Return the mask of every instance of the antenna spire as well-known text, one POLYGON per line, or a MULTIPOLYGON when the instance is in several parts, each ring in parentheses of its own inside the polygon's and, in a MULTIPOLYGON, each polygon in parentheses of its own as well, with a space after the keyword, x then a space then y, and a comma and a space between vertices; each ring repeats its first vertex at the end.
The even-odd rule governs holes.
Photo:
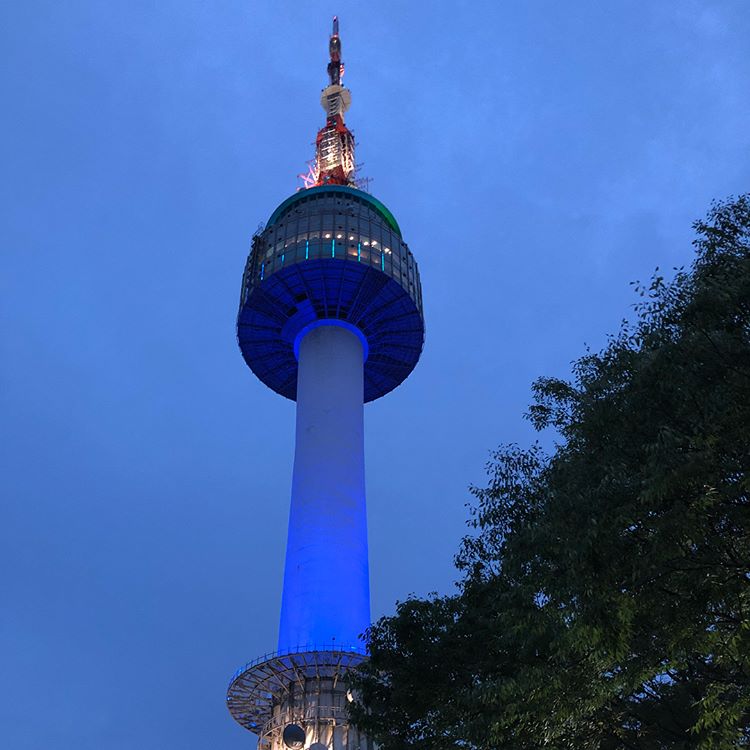
POLYGON ((351 104, 351 92, 341 84, 344 68, 341 58, 341 43, 338 18, 334 15, 331 35, 329 39, 329 62, 327 66, 329 85, 321 92, 321 105, 326 113, 326 124, 318 133, 316 139, 316 157, 307 175, 301 175, 305 188, 328 184, 355 186, 354 136, 344 123, 344 114, 351 104))
POLYGON ((338 28, 338 18, 334 15, 332 33, 329 42, 329 48, 330 60, 327 69, 330 81, 330 85, 339 85, 342 74, 341 51, 341 43, 338 28))

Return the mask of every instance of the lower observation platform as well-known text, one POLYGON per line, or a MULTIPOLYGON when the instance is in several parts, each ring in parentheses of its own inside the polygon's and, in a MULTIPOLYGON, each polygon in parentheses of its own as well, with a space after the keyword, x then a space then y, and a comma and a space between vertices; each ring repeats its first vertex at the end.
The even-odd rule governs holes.
POLYGON ((232 678, 227 693, 227 706, 234 719, 240 724, 261 738, 271 738, 292 721, 304 727, 312 723, 333 726, 348 723, 345 675, 367 658, 357 647, 330 646, 326 648, 282 652, 266 655, 240 668, 232 678), (313 703, 305 700, 312 684, 317 698, 313 703))

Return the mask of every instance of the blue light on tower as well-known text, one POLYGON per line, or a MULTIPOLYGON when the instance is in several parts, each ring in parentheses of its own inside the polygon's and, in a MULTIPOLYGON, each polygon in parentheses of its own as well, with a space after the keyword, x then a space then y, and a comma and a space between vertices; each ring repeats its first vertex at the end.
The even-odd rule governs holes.
POLYGON ((329 43, 328 85, 320 95, 327 121, 316 138, 316 160, 305 180, 305 188, 282 202, 253 241, 243 277, 237 328, 238 341, 245 361, 260 380, 276 392, 296 402, 296 440, 278 650, 237 670, 228 689, 227 704, 235 720, 258 735, 261 750, 371 748, 371 742, 348 723, 346 708, 346 673, 365 657, 360 636, 370 622, 363 430, 364 404, 390 392, 410 374, 420 357, 425 333, 418 267, 391 212, 379 201, 359 187, 355 178, 354 139, 343 120, 352 96, 341 84, 342 63, 337 19, 329 43))

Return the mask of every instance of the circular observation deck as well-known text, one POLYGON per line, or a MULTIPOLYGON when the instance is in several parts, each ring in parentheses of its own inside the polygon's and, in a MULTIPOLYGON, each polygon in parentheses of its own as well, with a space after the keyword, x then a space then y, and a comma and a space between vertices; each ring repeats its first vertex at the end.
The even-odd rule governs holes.
POLYGON ((278 734, 285 724, 295 720, 303 725, 313 720, 340 723, 348 721, 346 706, 346 674, 363 662, 366 657, 358 648, 329 645, 268 654, 239 668, 233 676, 227 690, 227 706, 234 720, 263 739, 271 733, 278 734), (305 711, 308 707, 302 698, 310 691, 306 686, 318 697, 313 703, 311 712, 305 711))
POLYGON ((342 186, 322 186, 300 191, 282 203, 274 212, 264 230, 255 235, 244 272, 237 327, 239 344, 246 363, 264 384, 289 399, 296 400, 297 370, 295 346, 302 331, 320 321, 340 321, 348 327, 354 326, 366 341, 367 358, 364 367, 364 402, 372 401, 396 388, 415 368, 425 339, 421 289, 417 265, 392 214, 383 204, 365 192, 342 186))

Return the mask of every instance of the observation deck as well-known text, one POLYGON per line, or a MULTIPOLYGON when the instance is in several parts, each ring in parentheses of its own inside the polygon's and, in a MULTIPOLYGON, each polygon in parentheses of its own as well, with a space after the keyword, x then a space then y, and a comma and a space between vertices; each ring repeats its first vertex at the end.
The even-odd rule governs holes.
POLYGON ((344 647, 333 644, 324 645, 266 654, 239 668, 232 677, 227 692, 227 707, 236 721, 262 737, 274 729, 279 729, 292 720, 306 723, 314 719, 346 721, 347 715, 345 674, 367 658, 359 646, 344 647), (328 690, 334 692, 321 702, 320 685, 315 685, 319 698, 312 707, 315 711, 308 716, 310 707, 301 699, 305 694, 308 683, 322 680, 333 681, 328 690), (290 702, 296 687, 297 699, 290 702))
POLYGON ((284 728, 295 723, 306 735, 316 740, 310 747, 315 749, 332 747, 336 750, 372 750, 373 743, 360 735, 356 728, 349 726, 346 675, 367 657, 356 647, 344 647, 332 645, 267 654, 237 670, 230 683, 227 694, 227 707, 236 721, 259 736, 258 747, 262 750, 291 746, 282 739, 284 728))
POLYGON ((425 333, 418 266, 393 215, 381 202, 363 191, 343 185, 323 185, 299 191, 279 205, 264 230, 255 235, 243 277, 237 327, 239 344, 246 363, 266 386, 292 400, 297 400, 297 348, 302 335, 321 321, 335 320, 354 330, 363 341, 366 359, 364 367, 364 402, 372 401, 395 389, 414 369, 421 353, 425 333))

